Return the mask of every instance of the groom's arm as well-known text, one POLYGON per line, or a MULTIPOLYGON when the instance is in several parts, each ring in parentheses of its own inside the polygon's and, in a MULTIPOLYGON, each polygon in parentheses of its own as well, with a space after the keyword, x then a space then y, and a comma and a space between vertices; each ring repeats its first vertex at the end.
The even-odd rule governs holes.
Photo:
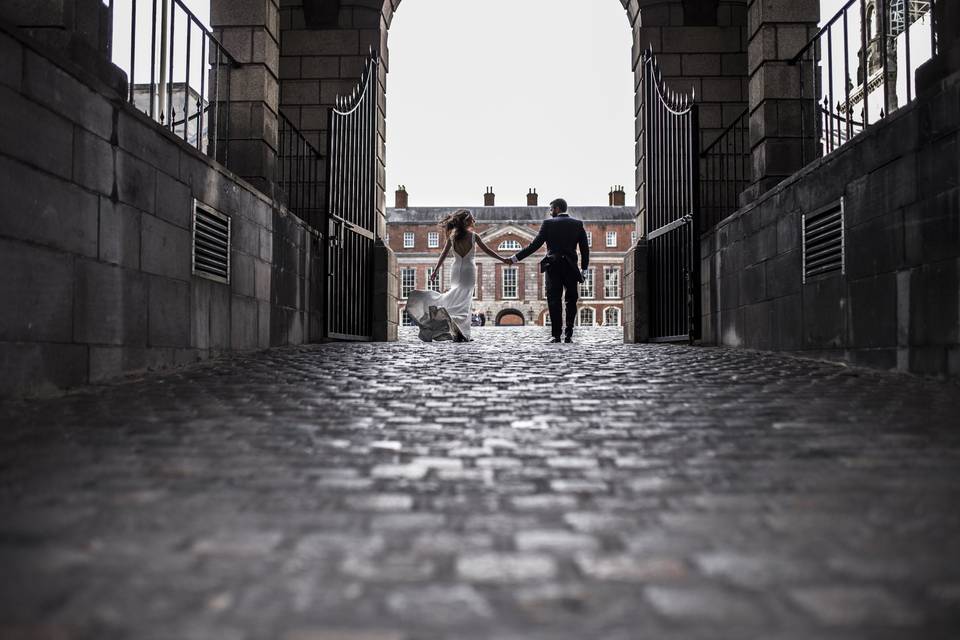
POLYGON ((519 262, 535 252, 543 245, 546 239, 546 220, 541 226, 537 236, 535 238, 529 245, 520 251, 510 259, 514 263, 519 262))
POLYGON ((587 235, 584 226, 581 224, 578 241, 579 248, 581 256, 581 269, 585 271, 588 267, 589 261, 589 245, 587 235))

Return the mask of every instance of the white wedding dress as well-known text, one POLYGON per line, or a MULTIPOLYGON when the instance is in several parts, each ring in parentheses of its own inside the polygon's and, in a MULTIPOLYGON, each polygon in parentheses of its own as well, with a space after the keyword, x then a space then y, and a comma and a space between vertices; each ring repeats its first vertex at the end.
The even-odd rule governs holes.
POLYGON ((420 328, 419 338, 426 341, 457 339, 458 334, 466 340, 471 340, 471 321, 472 303, 476 279, 475 257, 476 253, 476 236, 472 235, 471 249, 462 257, 452 246, 453 262, 449 290, 443 293, 431 291, 416 290, 409 293, 407 301, 406 310, 416 325, 420 328))

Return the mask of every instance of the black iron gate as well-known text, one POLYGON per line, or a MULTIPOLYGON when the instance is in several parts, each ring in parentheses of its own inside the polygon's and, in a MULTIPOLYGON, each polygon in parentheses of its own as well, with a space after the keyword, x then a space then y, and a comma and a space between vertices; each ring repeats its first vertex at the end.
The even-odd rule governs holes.
POLYGON ((693 97, 677 93, 666 87, 652 50, 644 51, 643 88, 643 117, 645 145, 645 235, 648 245, 650 284, 649 290, 651 337, 653 341, 693 341, 700 337, 699 270, 699 133, 698 108, 693 102, 693 97))
POLYGON ((347 96, 338 96, 335 107, 330 110, 329 125, 327 184, 327 257, 328 277, 326 303, 326 338, 344 340, 372 340, 373 252, 376 239, 377 138, 377 96, 379 59, 375 52, 371 52, 358 86, 347 96))

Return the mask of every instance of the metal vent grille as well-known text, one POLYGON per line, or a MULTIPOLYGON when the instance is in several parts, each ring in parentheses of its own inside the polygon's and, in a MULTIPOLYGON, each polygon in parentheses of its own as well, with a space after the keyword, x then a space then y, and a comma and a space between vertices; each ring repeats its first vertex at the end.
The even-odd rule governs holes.
POLYGON ((193 235, 193 247, 192 256, 193 274, 228 284, 230 280, 230 252, 231 222, 230 217, 194 200, 193 235))
POLYGON ((803 283, 812 278, 838 271, 845 274, 844 208, 842 199, 836 203, 810 214, 803 214, 803 283))

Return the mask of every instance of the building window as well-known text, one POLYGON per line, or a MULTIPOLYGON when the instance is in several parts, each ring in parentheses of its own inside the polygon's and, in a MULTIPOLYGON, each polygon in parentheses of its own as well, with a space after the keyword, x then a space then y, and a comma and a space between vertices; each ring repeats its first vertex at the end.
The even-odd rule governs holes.
POLYGON ((404 307, 401 313, 401 322, 403 326, 413 326, 414 324, 413 319, 404 307))
POLYGON ((604 297, 609 299, 620 298, 620 271, 619 267, 613 266, 604 267, 604 297))
POLYGON ((407 249, 414 248, 415 244, 415 236, 413 232, 404 232, 403 237, 403 248, 407 249))
POLYGON ((593 246, 593 241, 592 243, 593 237, 592 232, 587 231, 589 232, 586 232, 588 248, 593 246))
POLYGON ((428 248, 439 248, 439 232, 428 232, 428 248))
POLYGON ((606 234, 606 248, 613 248, 617 246, 617 231, 608 231, 606 234))
POLYGON ((429 271, 428 276, 427 288, 429 291, 438 292, 442 291, 443 287, 444 279, 443 281, 445 268, 441 267, 440 271, 436 278, 432 279, 429 278, 429 271))
POLYGON ((620 309, 615 307, 607 307, 604 313, 604 326, 620 326, 620 309))
POLYGON ((416 268, 401 268, 401 292, 402 298, 407 298, 410 292, 416 288, 416 268))
POLYGON ((522 247, 521 243, 517 240, 505 240, 499 244, 498 249, 500 251, 514 251, 512 252, 520 251, 522 247))
POLYGON ((581 326, 594 326, 595 322, 595 310, 591 307, 584 307, 580 310, 579 317, 579 322, 581 326))
POLYGON ((595 294, 594 285, 594 269, 591 267, 584 272, 584 282, 580 284, 580 297, 585 298, 594 298, 595 294))
POLYGON ((547 277, 546 273, 543 273, 541 278, 542 282, 541 281, 542 286, 540 298, 545 300, 547 291, 547 277))
POLYGON ((518 267, 504 267, 502 273, 502 297, 505 299, 518 299, 518 267))
POLYGON ((632 230, 631 235, 631 245, 636 245, 637 241, 637 232, 632 230))

